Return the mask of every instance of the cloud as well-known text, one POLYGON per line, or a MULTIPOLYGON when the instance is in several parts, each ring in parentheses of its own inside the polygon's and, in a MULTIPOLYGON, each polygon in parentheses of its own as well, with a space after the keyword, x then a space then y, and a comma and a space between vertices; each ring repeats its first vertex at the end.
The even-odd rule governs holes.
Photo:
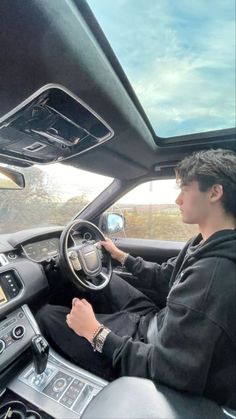
POLYGON ((214 8, 211 1, 199 0, 190 4, 189 0, 148 2, 141 0, 117 0, 111 4, 110 0, 89 0, 91 4, 127 75, 156 132, 161 136, 168 136, 229 127, 233 126, 235 122, 235 30, 234 13, 235 7, 233 0, 214 0, 214 8))

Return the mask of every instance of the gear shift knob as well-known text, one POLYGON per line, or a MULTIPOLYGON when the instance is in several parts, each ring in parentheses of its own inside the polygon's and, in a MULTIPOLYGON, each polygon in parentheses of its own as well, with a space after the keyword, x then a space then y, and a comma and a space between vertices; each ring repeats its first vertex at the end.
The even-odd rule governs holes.
POLYGON ((48 358, 49 348, 48 342, 46 340, 42 335, 38 334, 33 337, 31 341, 31 348, 33 356, 34 367, 37 374, 42 374, 44 371, 46 367, 48 358))

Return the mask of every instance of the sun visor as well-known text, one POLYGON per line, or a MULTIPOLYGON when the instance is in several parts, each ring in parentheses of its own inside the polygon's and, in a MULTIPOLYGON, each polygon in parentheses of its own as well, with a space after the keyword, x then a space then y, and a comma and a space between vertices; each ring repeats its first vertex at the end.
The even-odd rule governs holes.
POLYGON ((86 104, 67 89, 59 85, 51 85, 51 84, 43 87, 6 115, 0 119, 0 154, 3 157, 21 161, 40 164, 61 161, 82 153, 103 143, 112 138, 114 132, 104 120, 86 104))

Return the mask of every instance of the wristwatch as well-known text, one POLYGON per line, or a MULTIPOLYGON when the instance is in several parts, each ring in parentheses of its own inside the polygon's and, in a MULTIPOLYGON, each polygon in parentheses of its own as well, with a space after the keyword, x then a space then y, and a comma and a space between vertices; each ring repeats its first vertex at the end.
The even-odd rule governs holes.
POLYGON ((126 261, 129 255, 128 253, 124 252, 124 254, 121 261, 120 262, 122 267, 124 267, 126 261))
POLYGON ((93 340, 93 345, 94 350, 100 353, 102 353, 103 346, 107 336, 110 332, 110 329, 103 327, 98 333, 93 340))

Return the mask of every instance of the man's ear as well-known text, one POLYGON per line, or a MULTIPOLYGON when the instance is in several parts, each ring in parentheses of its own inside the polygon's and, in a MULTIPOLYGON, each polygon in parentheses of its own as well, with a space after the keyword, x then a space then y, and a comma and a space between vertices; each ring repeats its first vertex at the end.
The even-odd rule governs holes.
POLYGON ((216 184, 212 186, 210 190, 210 195, 209 195, 211 202, 216 202, 222 198, 223 194, 223 186, 219 184, 216 184))

